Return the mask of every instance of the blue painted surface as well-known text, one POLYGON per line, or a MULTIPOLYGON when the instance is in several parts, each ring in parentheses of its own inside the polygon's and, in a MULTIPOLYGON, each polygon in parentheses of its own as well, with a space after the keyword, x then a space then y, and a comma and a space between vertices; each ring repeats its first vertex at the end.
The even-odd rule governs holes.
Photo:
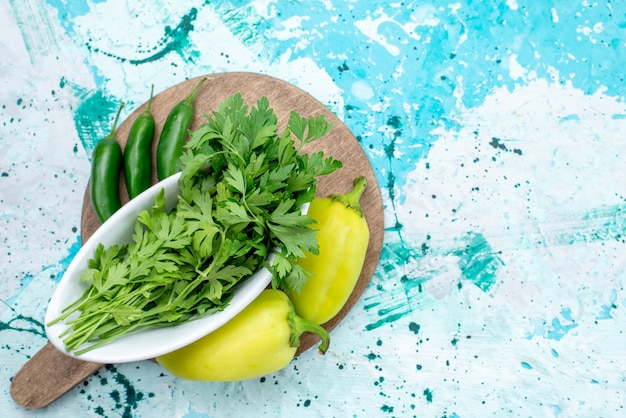
POLYGON ((0 285, 0 407, 10 416, 158 416, 189 417, 267 416, 442 417, 528 416, 622 416, 626 404, 625 374, 626 242, 626 130, 623 70, 626 66, 626 3, 557 0, 545 5, 522 0, 441 2, 309 1, 72 1, 20 2, 0 1, 0 75, 0 207, 1 239, 0 285), (45 410, 28 412, 11 402, 9 379, 46 341, 41 321, 50 295, 80 244, 80 216, 93 146, 104 135, 122 97, 130 105, 144 102, 151 83, 158 92, 188 77, 214 72, 243 70, 266 73, 294 83, 327 104, 356 135, 373 166, 384 196, 386 231, 382 259, 360 302, 333 333, 333 348, 324 358, 308 351, 279 373, 244 383, 212 384, 176 380, 151 362, 109 366, 45 410))

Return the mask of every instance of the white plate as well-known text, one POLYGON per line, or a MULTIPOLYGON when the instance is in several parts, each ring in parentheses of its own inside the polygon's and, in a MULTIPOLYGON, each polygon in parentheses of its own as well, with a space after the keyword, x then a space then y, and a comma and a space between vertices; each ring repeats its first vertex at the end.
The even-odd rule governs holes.
MULTIPOLYGON (((70 352, 66 352, 65 345, 59 336, 68 326, 62 321, 46 328, 47 337, 55 347, 71 356, 82 360, 108 364, 129 362, 149 359, 178 349, 199 339, 220 327, 237 314, 256 298, 271 281, 271 273, 265 267, 234 288, 234 295, 229 305, 222 311, 175 326, 142 330, 119 338, 78 356, 70 352)), ((88 260, 93 257, 95 248, 101 243, 106 247, 117 244, 130 242, 135 222, 140 211, 150 209, 154 204, 156 196, 161 189, 165 189, 166 210, 173 208, 177 201, 179 190, 178 180, 180 172, 156 184, 123 206, 98 228, 75 256, 58 285, 49 303, 45 317, 46 324, 61 315, 62 310, 82 295, 89 283, 80 282, 81 273, 87 268, 88 260)), ((306 211, 308 204, 301 208, 306 211)))

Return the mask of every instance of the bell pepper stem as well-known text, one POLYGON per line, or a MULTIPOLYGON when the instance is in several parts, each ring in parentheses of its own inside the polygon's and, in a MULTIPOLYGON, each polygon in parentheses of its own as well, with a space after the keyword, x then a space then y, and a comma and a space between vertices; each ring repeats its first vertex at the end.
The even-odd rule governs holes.
POLYGON ((332 199, 338 201, 342 203, 347 207, 352 209, 358 212, 362 216, 364 215, 361 207, 359 201, 361 197, 367 186, 367 178, 363 176, 360 176, 354 179, 352 190, 345 194, 333 194, 328 197, 332 199))
POLYGON ((330 337, 327 331, 322 326, 298 316, 292 306, 291 310, 288 316, 288 320, 291 330, 291 334, 290 345, 297 348, 300 344, 300 336, 305 332, 311 332, 316 334, 321 338, 321 342, 318 348, 319 354, 325 354, 330 344, 330 337))

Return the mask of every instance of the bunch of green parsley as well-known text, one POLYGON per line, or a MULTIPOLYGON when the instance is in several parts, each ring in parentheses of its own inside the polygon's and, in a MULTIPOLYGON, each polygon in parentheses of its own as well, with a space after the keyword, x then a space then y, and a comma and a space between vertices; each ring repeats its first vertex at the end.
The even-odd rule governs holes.
POLYGON ((301 212, 302 205, 314 199, 317 177, 331 173, 341 167, 341 162, 318 152, 309 155, 301 151, 303 146, 326 135, 332 127, 323 116, 304 118, 294 111, 290 115, 286 128, 279 134, 277 116, 264 96, 250 110, 238 93, 227 98, 212 115, 205 114, 206 122, 191 134, 181 159, 180 193, 176 207, 168 213, 164 209, 164 191, 157 196, 152 210, 141 212, 135 225, 131 243, 108 247, 99 246, 80 280, 91 283, 83 295, 63 311, 60 317, 51 322, 65 321, 68 326, 62 335, 67 350, 81 354, 131 332, 150 327, 171 326, 224 309, 230 301, 234 287, 265 265, 271 270, 273 288, 298 289, 307 280, 304 272, 293 262, 304 255, 304 251, 318 253, 316 234, 310 226, 314 221, 301 212), (275 253, 270 266, 269 253, 275 253))

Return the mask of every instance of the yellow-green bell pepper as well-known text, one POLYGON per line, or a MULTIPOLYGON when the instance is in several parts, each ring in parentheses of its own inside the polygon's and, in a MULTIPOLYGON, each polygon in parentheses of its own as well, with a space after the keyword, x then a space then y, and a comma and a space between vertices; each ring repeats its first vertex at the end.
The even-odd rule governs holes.
POLYGON ((344 306, 355 287, 363 267, 369 242, 369 229, 359 200, 367 185, 367 178, 360 176, 355 179, 353 188, 348 194, 339 194, 313 200, 306 214, 317 222, 311 228, 316 229, 319 248, 319 255, 306 252, 304 257, 297 261, 307 275, 307 282, 298 290, 290 290, 288 294, 295 307, 297 315, 322 325, 333 318, 344 306))
POLYGON ((298 317, 288 297, 284 292, 274 289, 266 289, 252 302, 238 314, 218 329, 193 343, 174 351, 157 357, 156 361, 173 375, 182 379, 209 381, 238 381, 263 376, 281 369, 288 365, 295 355, 300 342, 300 335, 304 332, 315 332, 322 339, 317 351, 324 354, 328 348, 330 339, 325 329, 319 325, 298 317))

